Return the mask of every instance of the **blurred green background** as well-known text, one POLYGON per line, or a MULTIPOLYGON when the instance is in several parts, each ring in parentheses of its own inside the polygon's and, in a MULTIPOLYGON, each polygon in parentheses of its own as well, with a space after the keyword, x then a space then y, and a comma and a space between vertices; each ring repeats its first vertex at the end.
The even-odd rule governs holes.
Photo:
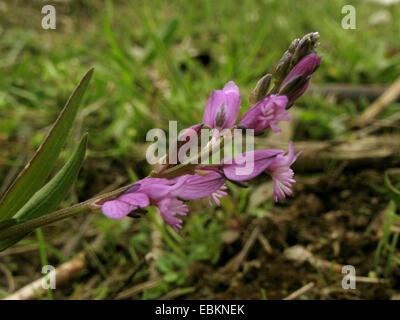
MULTIPOLYGON (((41 29, 41 8, 47 1, 0 1, 0 177, 2 192, 38 146, 78 81, 92 65, 96 70, 78 117, 78 122, 70 140, 70 147, 74 145, 82 132, 89 131, 89 148, 87 158, 75 188, 63 205, 67 206, 90 197, 114 184, 119 185, 146 175, 149 169, 144 156, 146 131, 155 127, 168 129, 168 120, 178 120, 179 130, 199 122, 209 94, 233 79, 241 89, 243 112, 248 106, 248 95, 262 74, 273 71, 277 62, 292 40, 312 31, 318 31, 321 37, 318 52, 323 55, 323 63, 313 78, 312 83, 391 84, 400 73, 400 5, 387 6, 365 1, 302 0, 184 1, 113 1, 66 0, 50 2, 57 10, 57 30, 41 29), (342 7, 348 4, 354 5, 357 13, 356 30, 346 30, 341 27, 342 7)), ((158 262, 158 268, 164 278, 162 285, 140 294, 140 298, 159 298, 177 286, 184 294, 192 289, 184 286, 187 267, 197 260, 217 262, 222 233, 231 222, 229 216, 239 217, 243 214, 249 189, 244 190, 232 187, 231 198, 219 209, 209 209, 201 202, 192 205, 192 214, 184 221, 184 229, 179 236, 160 226, 166 253, 158 262)), ((362 112, 367 105, 367 101, 337 103, 317 94, 303 96, 296 106, 300 115, 300 128, 295 135, 295 140, 313 139, 318 140, 333 139, 346 133, 351 119, 362 112)), ((139 223, 130 220, 112 221, 98 215, 93 224, 108 236, 102 259, 124 269, 132 268, 149 251, 151 227, 156 219, 151 213, 139 223), (122 247, 128 251, 127 255, 112 255, 122 247), (132 233, 132 226, 141 228, 132 233)), ((49 239, 49 257, 55 265, 66 259, 49 239)), ((110 288, 101 283, 90 298, 109 297, 110 288)), ((400 104, 393 104, 385 110, 384 117, 400 110, 400 104)), ((33 235, 18 245, 37 245, 37 239, 33 235)), ((253 214, 262 214, 273 202, 269 199, 263 208, 253 214)), ((147 278, 147 271, 142 271, 136 280, 147 278)), ((61 230, 73 222, 58 224, 61 230)), ((51 231, 48 239, 58 238, 51 231)))

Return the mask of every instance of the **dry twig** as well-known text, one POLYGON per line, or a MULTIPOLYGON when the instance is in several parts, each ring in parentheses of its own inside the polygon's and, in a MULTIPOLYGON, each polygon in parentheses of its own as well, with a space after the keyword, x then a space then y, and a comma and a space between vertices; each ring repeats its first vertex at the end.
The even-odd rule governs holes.
POLYGON ((121 292, 121 293, 117 295, 115 299, 120 300, 127 299, 141 292, 146 288, 149 289, 154 287, 158 285, 160 281, 160 279, 158 278, 156 279, 150 280, 146 282, 139 284, 133 287, 121 292))
POLYGON ((290 295, 283 299, 284 300, 294 300, 308 292, 310 290, 314 287, 314 284, 315 283, 311 282, 306 285, 292 293, 290 295))
POLYGON ((380 113, 390 104, 397 100, 400 95, 400 78, 398 78, 385 92, 366 109, 358 118, 353 121, 353 126, 358 127, 363 127, 368 124, 380 113))
POLYGON ((258 239, 264 249, 267 253, 268 254, 272 254, 273 251, 271 246, 267 238, 261 233, 258 235, 258 239))
MULTIPOLYGON (((295 151, 302 151, 302 155, 296 160, 295 165, 296 172, 313 171, 320 170, 326 167, 328 161, 348 161, 349 165, 355 164, 359 166, 361 161, 380 161, 392 158, 396 160, 400 159, 400 134, 389 135, 370 136, 348 141, 298 141, 295 146, 295 151)), ((287 144, 271 141, 270 144, 271 148, 283 149, 287 149, 287 144)), ((256 144, 263 144, 262 138, 255 137, 256 144)))
POLYGON ((7 267, 7 266, 1 263, 0 264, 0 271, 5 275, 7 282, 8 286, 8 290, 9 292, 13 292, 15 289, 15 283, 13 278, 12 273, 7 267))
POLYGON ((243 262, 247 257, 256 240, 260 233, 260 229, 256 226, 253 230, 250 236, 244 245, 242 250, 225 265, 225 268, 229 269, 235 272, 237 271, 243 262))
MULTIPOLYGON (((79 272, 87 267, 87 251, 82 251, 74 258, 62 264, 54 270, 55 274, 56 284, 56 288, 65 284, 79 272)), ((42 277, 18 290, 11 295, 5 298, 5 300, 29 300, 36 299, 37 295, 41 295, 45 294, 46 290, 42 285, 42 281, 44 281, 45 277, 42 277)), ((99 235, 94 242, 93 245, 94 250, 100 248, 103 241, 103 236, 99 235)))

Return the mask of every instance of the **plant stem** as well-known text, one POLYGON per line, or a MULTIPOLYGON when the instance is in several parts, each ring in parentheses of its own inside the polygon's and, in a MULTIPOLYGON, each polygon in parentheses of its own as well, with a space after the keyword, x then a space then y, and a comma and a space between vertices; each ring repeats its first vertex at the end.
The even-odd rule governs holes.
POLYGON ((100 201, 109 199, 118 195, 133 185, 134 184, 130 184, 108 193, 94 197, 81 203, 75 205, 68 208, 62 209, 41 217, 27 221, 27 222, 16 225, 3 230, 0 234, 0 240, 2 240, 14 236, 30 232, 37 228, 80 214, 85 213, 97 211, 101 209, 101 205, 96 203, 100 201))

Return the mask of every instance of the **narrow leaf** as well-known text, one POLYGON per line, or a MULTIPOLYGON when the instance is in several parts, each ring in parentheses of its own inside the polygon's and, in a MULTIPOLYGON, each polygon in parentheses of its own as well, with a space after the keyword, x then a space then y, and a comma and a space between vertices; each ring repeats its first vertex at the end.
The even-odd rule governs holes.
POLYGON ((55 210, 64 198, 71 187, 77 176, 85 155, 87 143, 87 133, 82 138, 77 148, 67 162, 54 178, 41 189, 16 213, 15 218, 19 219, 19 221, 27 221, 42 216, 55 210))
POLYGON ((53 125, 50 131, 32 158, 18 176, 0 201, 0 221, 5 220, 13 216, 31 197, 45 182, 52 170, 75 119, 80 103, 86 90, 94 69, 92 67, 85 75, 73 92, 62 111, 53 125))
MULTIPOLYGON (((87 133, 82 138, 78 146, 71 157, 55 177, 42 188, 19 210, 15 216, 21 224, 27 221, 41 217, 54 211, 65 197, 74 182, 75 181, 84 158, 87 144, 87 133)), ((12 237, 4 240, 0 240, 0 251, 14 244, 28 234, 24 232, 24 234, 12 237)))
POLYGON ((399 209, 400 207, 400 190, 395 187, 394 186, 391 181, 389 177, 390 173, 395 171, 398 173, 400 173, 400 171, 396 170, 387 170, 385 173, 384 177, 385 183, 388 189, 389 194, 391 198, 396 204, 399 209))

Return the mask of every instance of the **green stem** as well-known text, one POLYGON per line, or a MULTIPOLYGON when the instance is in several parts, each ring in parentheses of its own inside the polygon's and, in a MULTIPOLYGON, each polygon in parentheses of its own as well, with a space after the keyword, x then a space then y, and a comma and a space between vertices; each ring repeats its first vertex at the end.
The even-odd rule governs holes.
POLYGON ((131 184, 105 194, 94 197, 86 201, 64 209, 59 210, 45 216, 27 221, 27 222, 16 225, 3 230, 0 234, 0 240, 2 240, 14 236, 30 232, 37 228, 74 216, 79 214, 97 211, 101 209, 101 205, 97 204, 100 201, 109 199, 118 195, 133 185, 131 184))

